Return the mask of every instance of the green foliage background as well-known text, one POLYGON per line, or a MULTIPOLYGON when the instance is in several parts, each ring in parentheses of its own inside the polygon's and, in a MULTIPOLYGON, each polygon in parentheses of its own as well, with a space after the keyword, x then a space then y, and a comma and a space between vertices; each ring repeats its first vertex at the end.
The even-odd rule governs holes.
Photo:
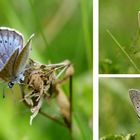
MULTIPOLYGON (((32 42, 33 44, 32 50, 30 54, 30 57, 42 63, 46 64, 49 62, 54 63, 58 63, 68 58, 73 63, 75 70, 73 85, 73 131, 74 139, 79 140, 88 140, 92 139, 92 0, 53 0, 49 1, 43 0, 40 1, 36 0, 0 0, 0 26, 5 26, 17 29, 19 31, 23 34, 26 41, 32 33, 35 33, 35 36, 32 42)), ((40 115, 37 116, 33 122, 33 126, 29 126, 29 120, 30 112, 19 100, 20 95, 18 87, 14 85, 13 93, 14 91, 14 96, 8 88, 5 89, 6 97, 4 100, 2 97, 3 92, 3 88, 1 84, 0 113, 0 140, 54 140, 58 139, 65 140, 69 140, 70 136, 68 130, 62 126, 51 121, 52 120, 47 119, 40 115)), ((68 92, 68 86, 64 87, 65 92, 68 92)), ((51 110, 52 115, 54 110, 51 110)))
POLYGON ((138 12, 140 9, 140 1, 136 1, 128 0, 130 1, 123 0, 125 1, 117 0, 111 0, 103 1, 105 0, 100 0, 99 3, 99 45, 100 73, 105 73, 120 74, 124 73, 125 74, 134 73, 138 73, 140 72, 136 71, 128 59, 112 39, 106 30, 108 30, 112 33, 128 54, 132 57, 138 68, 140 68, 139 62, 140 60, 140 35, 138 32, 138 22, 137 18, 138 12))
POLYGON ((100 101, 99 102, 99 127, 100 137, 107 136, 116 135, 120 135, 135 134, 136 132, 136 140, 139 140, 140 138, 140 123, 138 118, 135 112, 129 97, 128 90, 134 88, 132 89, 136 89, 140 90, 140 85, 139 87, 140 79, 138 78, 100 78, 99 81, 100 90, 99 97, 100 101))

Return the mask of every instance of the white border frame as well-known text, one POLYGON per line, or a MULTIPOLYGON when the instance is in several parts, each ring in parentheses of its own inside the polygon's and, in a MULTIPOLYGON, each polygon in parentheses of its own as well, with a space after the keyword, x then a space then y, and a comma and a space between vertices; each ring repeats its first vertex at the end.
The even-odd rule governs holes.
POLYGON ((95 140, 99 140, 99 111, 98 113, 99 107, 99 84, 98 79, 99 81, 98 70, 98 64, 99 64, 98 58, 99 50, 98 52, 99 41, 98 36, 99 38, 98 33, 98 24, 99 26, 98 21, 99 21, 98 18, 99 18, 98 13, 98 0, 93 0, 93 139, 95 140))

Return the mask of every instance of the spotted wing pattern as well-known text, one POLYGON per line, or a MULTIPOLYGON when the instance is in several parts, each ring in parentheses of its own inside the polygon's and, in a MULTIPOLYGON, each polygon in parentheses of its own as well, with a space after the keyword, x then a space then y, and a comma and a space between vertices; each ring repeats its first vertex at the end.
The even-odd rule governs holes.
POLYGON ((135 110, 138 116, 140 117, 140 91, 139 91, 135 89, 130 89, 129 91, 129 95, 132 102, 135 110))
POLYGON ((1 27, 0 30, 0 69, 2 69, 6 63, 8 61, 10 57, 17 48, 19 48, 19 52, 23 47, 23 36, 19 33, 13 29, 8 28, 4 27, 1 27))

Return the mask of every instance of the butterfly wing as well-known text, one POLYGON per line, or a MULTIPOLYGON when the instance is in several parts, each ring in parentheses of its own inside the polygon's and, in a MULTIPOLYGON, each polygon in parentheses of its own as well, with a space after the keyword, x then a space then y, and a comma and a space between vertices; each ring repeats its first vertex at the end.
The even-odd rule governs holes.
POLYGON ((25 65, 26 67, 26 62, 29 56, 29 53, 31 49, 31 41, 34 35, 35 34, 32 34, 29 39, 27 43, 21 51, 18 56, 14 65, 14 71, 13 75, 16 76, 17 76, 24 71, 25 65))
POLYGON ((1 27, 0 30, 0 59, 3 64, 0 68, 2 68, 6 62, 7 62, 9 58, 17 48, 19 48, 19 52, 23 47, 23 36, 19 33, 13 29, 8 28, 4 27, 1 27))
POLYGON ((129 91, 129 95, 132 102, 135 110, 138 116, 140 117, 140 91, 139 91, 135 89, 130 89, 129 91))
POLYGON ((19 52, 23 47, 23 36, 18 32, 13 29, 5 27, 0 27, 0 79, 7 81, 9 81, 12 77, 13 72, 13 68, 17 55, 18 57, 19 52))
POLYGON ((19 48, 17 48, 10 57, 9 59, 1 70, 0 73, 0 78, 5 81, 7 81, 11 80, 13 73, 13 66, 16 59, 19 53, 19 48))

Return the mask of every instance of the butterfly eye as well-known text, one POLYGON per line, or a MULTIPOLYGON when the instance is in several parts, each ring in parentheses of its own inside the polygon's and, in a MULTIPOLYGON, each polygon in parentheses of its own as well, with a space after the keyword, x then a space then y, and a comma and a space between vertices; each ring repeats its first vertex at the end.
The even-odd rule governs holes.
POLYGON ((6 39, 5 42, 6 43, 7 43, 6 39))
POLYGON ((11 88, 15 85, 14 84, 13 82, 9 82, 8 85, 9 88, 11 88))
POLYGON ((2 40, 0 40, 0 43, 2 43, 2 40))

